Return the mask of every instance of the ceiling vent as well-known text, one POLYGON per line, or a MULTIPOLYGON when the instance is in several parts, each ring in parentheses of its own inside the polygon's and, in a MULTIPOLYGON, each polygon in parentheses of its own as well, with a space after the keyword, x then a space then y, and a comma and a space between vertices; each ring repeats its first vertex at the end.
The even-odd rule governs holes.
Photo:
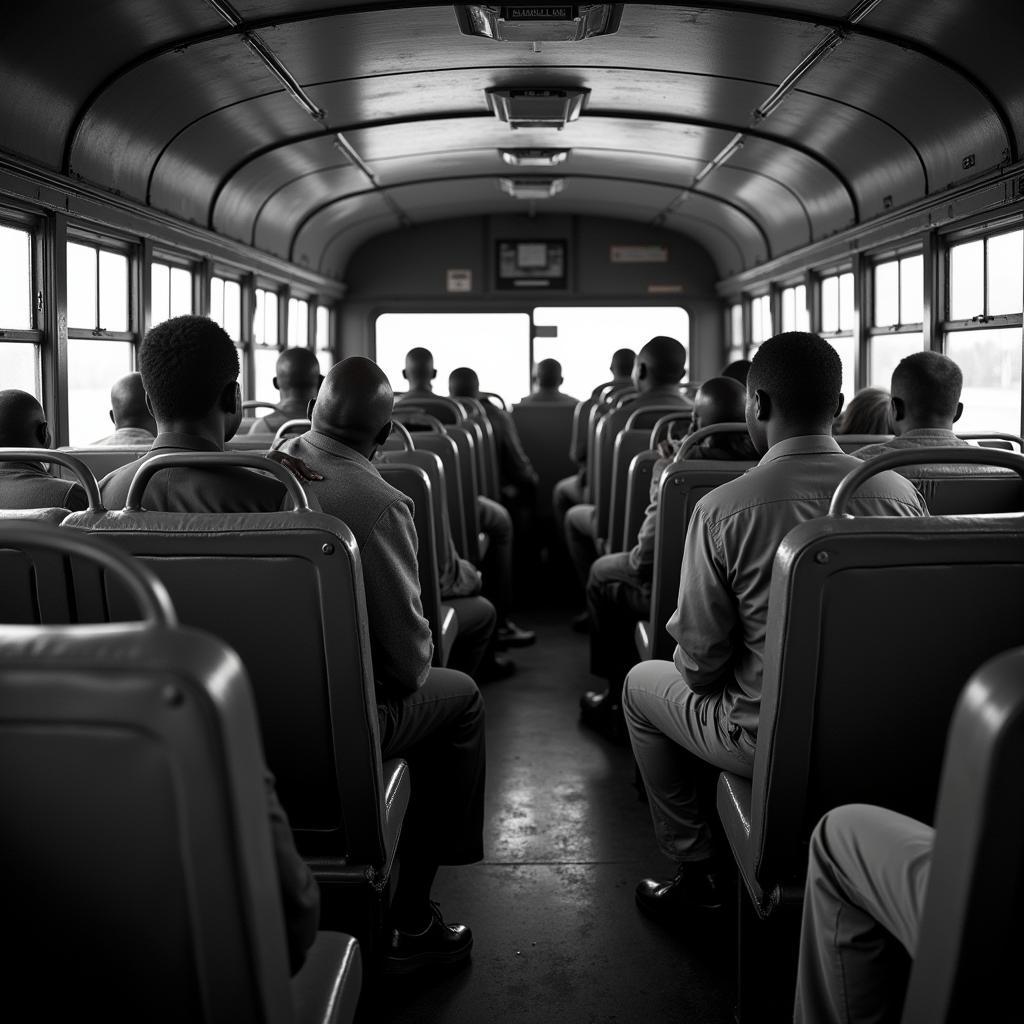
POLYGON ((569 87, 565 88, 537 89, 517 88, 494 88, 486 90, 488 105, 498 119, 509 124, 511 128, 555 128, 560 130, 570 121, 577 120, 590 93, 590 89, 569 87))
POLYGON ((529 200, 538 200, 550 198, 561 192, 564 187, 564 178, 528 177, 522 178, 500 178, 500 186, 503 192, 516 199, 529 200))
POLYGON ((624 4, 594 5, 572 5, 536 4, 519 6, 505 5, 455 5, 457 21, 463 34, 504 41, 521 42, 570 42, 614 33, 618 30, 624 4))
POLYGON ((571 150, 567 149, 532 148, 519 148, 515 149, 500 149, 499 152, 502 158, 507 164, 517 167, 553 167, 564 162, 568 157, 571 150))

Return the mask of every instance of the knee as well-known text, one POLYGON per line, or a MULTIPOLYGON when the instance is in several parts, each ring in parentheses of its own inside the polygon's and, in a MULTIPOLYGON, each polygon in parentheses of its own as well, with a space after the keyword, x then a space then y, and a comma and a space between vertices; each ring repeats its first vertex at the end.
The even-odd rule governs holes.
POLYGON ((463 720, 478 720, 482 729, 484 710, 483 698, 475 681, 466 673, 452 669, 442 668, 431 668, 429 675, 429 684, 434 690, 434 696, 438 699, 454 701, 461 708, 463 720))

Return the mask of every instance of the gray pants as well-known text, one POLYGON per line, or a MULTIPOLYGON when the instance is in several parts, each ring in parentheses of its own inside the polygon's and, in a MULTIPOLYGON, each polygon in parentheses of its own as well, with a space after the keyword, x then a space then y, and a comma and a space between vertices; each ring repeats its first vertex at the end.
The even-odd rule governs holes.
POLYGON ((633 749, 647 792, 657 840, 661 851, 677 864, 708 859, 713 853, 712 833, 699 804, 697 782, 702 762, 749 777, 752 772, 754 745, 744 732, 733 738, 719 720, 717 695, 698 695, 690 689, 671 662, 653 660, 636 665, 626 677, 622 704, 633 749))
POLYGON ((929 874, 934 830, 911 818, 878 807, 856 804, 838 808, 824 815, 812 835, 802 923, 794 1020, 800 1024, 883 1024, 900 1020, 911 957, 915 952, 929 874))

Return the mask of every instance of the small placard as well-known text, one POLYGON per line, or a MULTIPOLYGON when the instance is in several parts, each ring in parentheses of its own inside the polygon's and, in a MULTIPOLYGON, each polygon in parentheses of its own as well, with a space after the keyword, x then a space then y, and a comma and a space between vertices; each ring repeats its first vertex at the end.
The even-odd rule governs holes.
POLYGON ((446 290, 450 293, 464 293, 472 291, 472 269, 448 269, 446 273, 446 290))
POLYGON ((610 262, 615 263, 629 263, 638 264, 667 263, 669 254, 667 246, 657 245, 611 245, 610 250, 610 262))
POLYGON ((648 294, 656 295, 657 294, 682 294, 684 290, 682 284, 649 284, 647 288, 648 294))

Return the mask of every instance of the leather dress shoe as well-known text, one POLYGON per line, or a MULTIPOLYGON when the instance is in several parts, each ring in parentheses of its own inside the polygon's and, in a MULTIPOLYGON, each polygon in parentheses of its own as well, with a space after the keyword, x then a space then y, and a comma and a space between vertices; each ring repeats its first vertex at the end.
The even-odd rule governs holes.
POLYGON ((536 632, 523 629, 510 620, 506 620, 495 630, 495 640, 499 649, 506 649, 512 647, 525 647, 534 644, 536 640, 536 632))
POLYGON ((506 679, 515 674, 517 665, 511 659, 495 656, 481 664, 478 670, 479 682, 496 682, 506 679))
POLYGON ((621 705, 608 691, 588 691, 580 697, 580 719, 582 723, 594 729, 616 743, 625 743, 626 731, 621 705))
POLYGON ((709 860, 681 865, 675 877, 668 881, 645 879, 636 886, 635 897, 638 907, 649 916, 670 923, 677 923, 685 919, 686 914, 696 909, 707 910, 719 910, 723 907, 724 884, 721 876, 713 867, 709 860))
POLYGON ((384 968, 386 974, 400 974, 409 973, 425 967, 449 965, 461 962, 469 956, 473 943, 472 931, 468 926, 460 924, 447 924, 442 917, 439 906, 431 901, 432 914, 430 924, 422 934, 414 935, 392 928, 384 968))

